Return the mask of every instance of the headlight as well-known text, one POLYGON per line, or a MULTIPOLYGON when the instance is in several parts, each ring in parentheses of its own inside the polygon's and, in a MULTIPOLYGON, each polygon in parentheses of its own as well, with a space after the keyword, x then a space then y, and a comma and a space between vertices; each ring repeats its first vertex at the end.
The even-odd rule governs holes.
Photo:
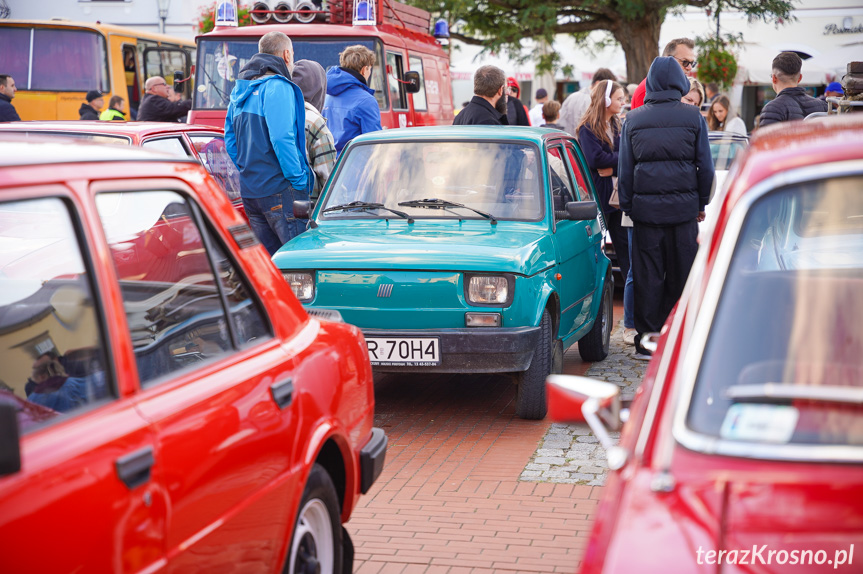
POLYGON ((314 295, 314 278, 313 274, 305 272, 283 272, 283 276, 289 285, 295 296, 302 302, 308 301, 312 299, 314 295))
POLYGON ((468 277, 467 294, 467 298, 470 303, 482 305, 504 306, 508 306, 511 301, 514 282, 514 278, 506 276, 486 276, 477 275, 468 277))

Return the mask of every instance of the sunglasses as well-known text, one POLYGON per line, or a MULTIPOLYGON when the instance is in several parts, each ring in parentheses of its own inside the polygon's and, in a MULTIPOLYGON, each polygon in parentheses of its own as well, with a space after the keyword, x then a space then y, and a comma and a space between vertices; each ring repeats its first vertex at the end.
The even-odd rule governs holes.
POLYGON ((694 68, 698 65, 696 60, 690 60, 682 59, 675 57, 676 60, 681 64, 683 68, 694 68))

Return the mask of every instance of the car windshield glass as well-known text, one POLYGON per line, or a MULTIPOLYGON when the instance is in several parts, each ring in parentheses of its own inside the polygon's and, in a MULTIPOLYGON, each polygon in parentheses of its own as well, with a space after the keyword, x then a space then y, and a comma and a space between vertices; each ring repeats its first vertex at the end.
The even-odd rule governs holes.
MULTIPOLYGON (((238 73, 258 51, 258 38, 228 40, 223 39, 203 39, 199 41, 196 82, 195 109, 226 109, 238 73)), ((313 41, 293 37, 294 61, 304 59, 316 61, 326 70, 339 64, 339 54, 349 45, 362 45, 376 52, 378 65, 383 61, 381 49, 374 40, 350 38, 317 39, 313 41)), ((387 108, 383 70, 382 65, 373 66, 370 86, 375 89, 375 96, 382 110, 387 108)))
MULTIPOLYGON (((490 219, 474 209, 501 220, 539 220, 544 211, 540 184, 542 172, 536 149, 529 145, 480 141, 427 141, 422 142, 390 142, 359 145, 349 150, 324 197, 323 208, 359 201, 382 204, 388 208, 404 211, 413 218, 490 219), (447 206, 443 202, 459 204, 465 207, 447 206)), ((384 211, 338 211, 322 214, 323 219, 368 218, 390 217, 384 211)))
POLYGON ((863 276, 863 176, 854 176, 794 185, 762 197, 751 208, 742 229, 714 317, 687 417, 687 425, 694 431, 732 441, 784 444, 863 445, 863 276))
POLYGON ((746 143, 742 141, 737 141, 728 139, 710 140, 710 148, 715 170, 728 170, 735 156, 746 147, 746 143))

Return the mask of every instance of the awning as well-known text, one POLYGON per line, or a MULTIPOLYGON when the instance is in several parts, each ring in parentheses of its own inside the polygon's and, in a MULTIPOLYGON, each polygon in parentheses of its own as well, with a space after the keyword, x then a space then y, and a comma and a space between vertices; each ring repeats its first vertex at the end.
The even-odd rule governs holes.
MULTIPOLYGON (((741 83, 771 85, 772 61, 782 50, 745 42, 742 47, 736 49, 738 66, 738 73, 734 81, 741 83)), ((814 58, 804 59, 801 71, 803 76, 800 85, 816 86, 825 85, 831 81, 834 74, 833 70, 825 67, 814 58)))

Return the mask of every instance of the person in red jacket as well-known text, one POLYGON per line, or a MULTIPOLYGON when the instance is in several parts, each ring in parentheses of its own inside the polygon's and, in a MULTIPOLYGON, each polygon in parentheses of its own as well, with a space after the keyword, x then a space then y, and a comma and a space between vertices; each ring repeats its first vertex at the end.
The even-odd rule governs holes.
MULTIPOLYGON (((688 38, 677 38, 669 42, 663 50, 662 57, 672 57, 679 63, 685 74, 689 74, 697 65, 694 41, 688 38)), ((646 89, 646 77, 637 87, 631 101, 631 111, 644 104, 646 89)))
POLYGON ((520 91, 520 87, 517 81, 514 77, 508 77, 506 83, 508 92, 507 113, 507 118, 509 125, 513 125, 530 126, 529 111, 527 107, 523 104, 519 98, 520 91))

